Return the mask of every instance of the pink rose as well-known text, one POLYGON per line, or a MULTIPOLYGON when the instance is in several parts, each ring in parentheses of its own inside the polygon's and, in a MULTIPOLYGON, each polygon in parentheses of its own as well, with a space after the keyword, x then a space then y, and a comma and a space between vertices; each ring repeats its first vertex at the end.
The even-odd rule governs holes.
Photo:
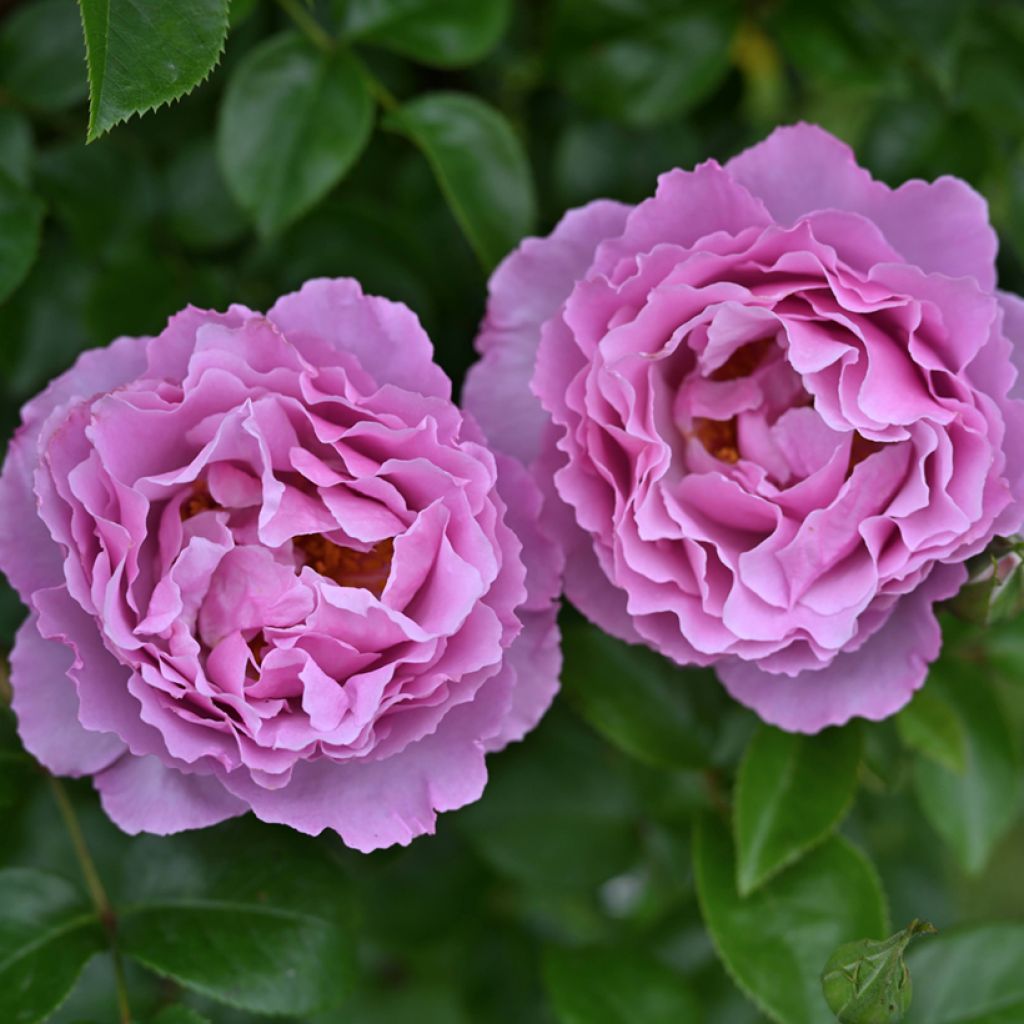
POLYGON ((319 280, 280 300, 265 317, 238 305, 221 314, 186 308, 154 339, 125 338, 89 353, 27 406, 0 478, 0 565, 31 609, 11 655, 14 707, 25 746, 55 773, 93 776, 107 813, 125 830, 165 833, 212 824, 245 811, 311 833, 333 828, 348 845, 367 851, 432 831, 436 814, 478 799, 486 781, 484 756, 533 727, 554 695, 560 664, 555 608, 560 558, 536 527, 541 495, 515 460, 492 454, 450 400, 450 386, 418 321, 405 306, 362 294, 357 282, 319 280))
POLYGON ((558 527, 567 558, 565 593, 593 621, 620 638, 647 643, 680 663, 715 664, 727 690, 773 724, 809 733, 858 715, 877 720, 898 710, 921 684, 941 642, 933 605, 956 591, 965 577, 964 560, 1024 520, 1024 404, 1010 395, 1016 376, 1010 357, 1024 351, 1024 301, 994 291, 996 242, 982 199, 960 180, 912 181, 895 190, 871 179, 844 144, 816 127, 786 127, 722 167, 714 162, 661 176, 655 196, 633 208, 602 200, 570 212, 547 239, 529 239, 497 269, 466 399, 494 446, 526 463, 548 491, 546 514, 558 527))

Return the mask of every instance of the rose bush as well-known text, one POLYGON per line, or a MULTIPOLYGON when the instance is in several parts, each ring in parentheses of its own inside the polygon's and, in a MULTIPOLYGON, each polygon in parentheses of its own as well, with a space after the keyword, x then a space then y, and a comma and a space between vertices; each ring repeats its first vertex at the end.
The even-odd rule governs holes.
POLYGON ((957 590, 965 578, 964 560, 1022 524, 1024 405, 1018 400, 1012 357, 1024 348, 1024 302, 995 290, 996 241, 983 199, 957 178, 908 182, 894 191, 859 168, 847 146, 817 127, 783 127, 735 159, 662 175, 655 196, 633 208, 602 200, 568 213, 548 238, 528 240, 497 269, 465 399, 495 446, 529 466, 547 490, 545 514, 557 528, 567 556, 565 593, 591 620, 620 638, 649 644, 682 664, 714 664, 727 690, 771 723, 810 733, 858 715, 878 720, 906 704, 941 646, 934 605, 957 590))
POLYGON ((432 829, 436 813, 477 800, 486 781, 484 754, 520 737, 535 724, 557 687, 560 660, 554 602, 559 554, 535 527, 541 496, 514 459, 491 456, 476 427, 451 404, 449 384, 416 317, 405 306, 363 294, 354 280, 316 280, 278 301, 265 317, 238 305, 221 314, 186 308, 156 338, 123 338, 89 353, 27 405, 0 479, 0 564, 31 610, 11 654, 13 703, 25 746, 56 774, 92 775, 106 811, 125 831, 171 832, 210 824, 252 809, 258 817, 314 833, 329 827, 359 850, 403 842, 432 829))

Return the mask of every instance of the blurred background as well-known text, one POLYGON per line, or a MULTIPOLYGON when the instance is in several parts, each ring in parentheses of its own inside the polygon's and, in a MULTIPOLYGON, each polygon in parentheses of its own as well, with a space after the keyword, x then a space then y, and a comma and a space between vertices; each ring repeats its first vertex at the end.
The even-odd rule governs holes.
MULTIPOLYGON (((490 264, 522 234, 548 232, 565 209, 602 196, 635 202, 652 193, 659 172, 712 157, 724 160, 781 124, 806 118, 851 142, 862 164, 886 182, 959 174, 987 197, 1001 241, 1000 280, 1004 288, 1024 292, 1024 5, 1018 0, 488 0, 469 45, 457 33, 402 36, 375 27, 384 2, 234 0, 226 53, 209 79, 180 101, 127 122, 86 146, 87 86, 81 23, 73 0, 0 0, 0 435, 10 435, 21 404, 84 350, 125 334, 155 334, 182 305, 267 307, 276 296, 317 275, 355 275, 368 291, 404 301, 422 318, 442 364, 458 384, 471 362, 490 264), (382 118, 343 176, 269 225, 244 185, 245 169, 224 172, 221 133, 266 134, 264 119, 284 116, 244 90, 255 52, 296 25, 295 7, 330 36, 351 39, 384 108, 444 89, 473 94, 497 113, 512 162, 478 151, 475 165, 446 179, 395 124, 382 118), (449 194, 461 186, 500 206, 506 187, 516 195, 515 209, 482 240, 449 194), (235 123, 225 128, 225 89, 237 91, 235 123)), ((722 801, 756 721, 729 703, 706 673, 688 673, 685 715, 702 753, 699 764, 645 763, 577 693, 587 671, 684 675, 602 640, 568 615, 568 693, 527 742, 493 759, 493 778, 481 805, 441 818, 438 837, 368 857, 250 823, 213 830, 272 862, 287 864, 292 846, 318 845, 350 887, 361 923, 353 955, 361 970, 348 1008, 316 1019, 361 1024, 520 1024, 687 1019, 736 1024, 766 1020, 727 977, 701 921, 690 858, 690 813, 722 801), (613 944, 640 965, 621 984, 631 1000, 653 999, 643 1017, 572 1010, 572 978, 597 968, 549 959, 547 951, 613 944)), ((867 728, 857 801, 842 830, 870 851, 885 884, 895 927, 923 915, 942 925, 1024 916, 1018 760, 1012 735, 1001 763, 982 782, 1011 808, 969 875, 952 842, 944 845, 915 798, 916 753, 891 722, 867 728)), ((72 852, 45 783, 19 753, 6 712, 0 749, 0 864, 46 867, 77 881, 72 852)), ((1017 737, 1021 734, 1023 642, 1012 624, 987 631, 949 624, 956 670, 995 688, 1017 737)), ((116 891, 127 864, 160 864, 177 846, 123 837, 104 819, 88 784, 69 790, 98 861, 116 891)), ((113 1021, 110 959, 99 956, 53 1021, 113 1021)), ((179 986, 129 966, 128 982, 139 1017, 180 997, 179 986)), ((6 588, 0 601, 0 648, 7 649, 23 612, 6 588)), ((217 1022, 252 1018, 188 992, 184 999, 217 1022)))

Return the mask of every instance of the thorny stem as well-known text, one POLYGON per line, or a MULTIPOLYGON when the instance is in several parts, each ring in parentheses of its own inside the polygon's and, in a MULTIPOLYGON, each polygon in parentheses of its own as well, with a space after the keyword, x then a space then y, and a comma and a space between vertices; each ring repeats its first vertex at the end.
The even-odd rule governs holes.
POLYGON ((278 0, 279 5, 314 46, 326 53, 332 52, 335 48, 335 41, 316 19, 302 4, 300 0, 278 0))
POLYGON ((89 851, 75 811, 62 783, 55 776, 49 776, 50 786, 72 843, 76 857, 79 863, 90 898, 110 943, 115 976, 115 984, 119 1013, 119 1024, 131 1024, 132 1019, 122 961, 116 943, 116 919, 114 911, 89 851))

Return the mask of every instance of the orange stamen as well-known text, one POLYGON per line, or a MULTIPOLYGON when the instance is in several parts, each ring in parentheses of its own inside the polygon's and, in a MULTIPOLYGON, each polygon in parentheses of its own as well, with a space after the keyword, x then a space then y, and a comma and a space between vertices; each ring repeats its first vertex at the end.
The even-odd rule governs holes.
POLYGON ((378 543, 366 552, 338 545, 319 534, 298 536, 292 540, 294 544, 304 555, 305 563, 318 573, 342 586, 362 587, 371 591, 375 596, 380 597, 387 582, 393 556, 393 541, 390 537, 378 543))

